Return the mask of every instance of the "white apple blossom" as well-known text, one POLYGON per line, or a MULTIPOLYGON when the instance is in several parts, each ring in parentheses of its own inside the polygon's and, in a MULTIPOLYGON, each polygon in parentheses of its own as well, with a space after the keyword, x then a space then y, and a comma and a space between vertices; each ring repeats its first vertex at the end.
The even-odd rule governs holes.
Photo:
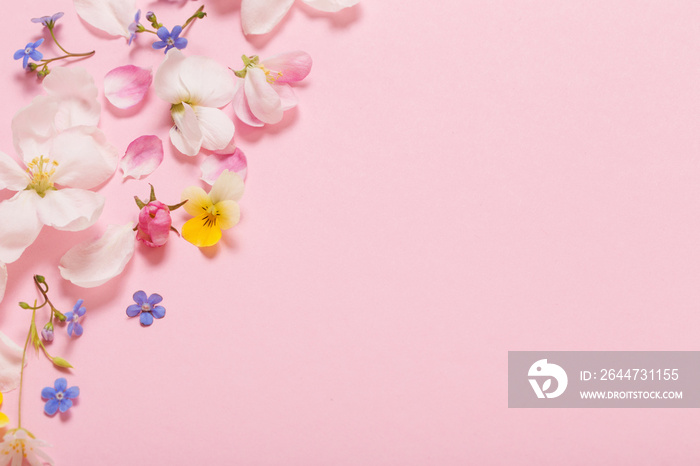
MULTIPOLYGON (((18 162, 0 151, 0 188, 17 192, 13 197, 0 203, 0 263, 6 264, 16 261, 28 246, 34 242, 44 225, 61 230, 76 231, 88 228, 98 219, 104 205, 104 197, 89 190, 98 186, 110 178, 116 169, 118 154, 115 148, 107 143, 105 135, 94 126, 99 118, 99 104, 96 99, 97 90, 89 74, 82 68, 57 68, 43 82, 48 94, 34 99, 30 105, 20 110, 13 119, 12 128, 15 148, 23 163, 18 162)), ((5 275, 4 271, 0 276, 0 283, 5 275)))

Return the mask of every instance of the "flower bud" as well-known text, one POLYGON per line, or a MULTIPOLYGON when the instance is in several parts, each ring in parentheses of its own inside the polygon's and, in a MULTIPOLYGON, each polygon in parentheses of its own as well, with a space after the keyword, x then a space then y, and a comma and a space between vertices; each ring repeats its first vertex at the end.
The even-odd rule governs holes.
POLYGON ((148 202, 140 211, 139 216, 137 239, 141 241, 150 247, 159 247, 163 245, 167 242, 172 223, 169 207, 158 200, 148 202))
POLYGON ((51 322, 48 322, 44 327, 41 332, 42 339, 47 342, 50 342, 54 340, 54 328, 51 322))

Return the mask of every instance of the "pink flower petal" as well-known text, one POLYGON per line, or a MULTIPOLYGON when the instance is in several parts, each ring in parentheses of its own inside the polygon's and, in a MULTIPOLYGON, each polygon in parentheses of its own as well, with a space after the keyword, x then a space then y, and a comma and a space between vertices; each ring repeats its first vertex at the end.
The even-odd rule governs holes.
POLYGON ((349 7, 353 6, 359 2, 359 0, 303 0, 306 4, 312 7, 321 11, 328 12, 336 12, 349 7))
POLYGON ((212 186, 214 183, 225 170, 237 173, 244 181, 247 176, 247 160, 243 152, 237 147, 234 152, 229 154, 213 154, 207 157, 201 165, 202 176, 201 179, 212 186))
POLYGON ((270 124, 275 124, 281 121, 283 117, 283 113, 281 99, 267 80, 265 72, 259 68, 248 68, 244 82, 244 88, 249 108, 255 117, 264 122, 270 124))
POLYGON ((133 106, 141 102, 148 90, 152 82, 152 73, 150 69, 141 68, 133 65, 126 65, 114 69, 107 73, 104 80, 104 88, 105 96, 111 104, 118 108, 125 109, 133 106))
POLYGON ((274 56, 264 60, 259 64, 270 70, 273 74, 282 73, 275 81, 281 83, 295 82, 303 80, 310 72, 312 65, 312 61, 311 57, 308 53, 301 51, 293 51, 274 56))
POLYGON ((130 143, 123 158, 120 163, 120 167, 123 173, 123 178, 125 179, 130 176, 136 179, 140 179, 151 174, 162 162, 164 155, 162 141, 157 136, 151 135, 146 135, 138 138, 130 143))
POLYGON ((242 27, 245 34, 264 34, 271 31, 281 20, 286 14, 294 2, 294 0, 242 0, 241 5, 241 17, 242 27))
POLYGON ((7 392, 13 390, 19 386, 22 363, 22 348, 9 338, 4 333, 0 332, 0 392, 7 392))

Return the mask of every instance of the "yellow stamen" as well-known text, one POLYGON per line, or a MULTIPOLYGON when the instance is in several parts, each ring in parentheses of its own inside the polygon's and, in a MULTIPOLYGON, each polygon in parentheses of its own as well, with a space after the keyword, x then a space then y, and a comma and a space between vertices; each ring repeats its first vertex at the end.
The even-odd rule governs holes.
POLYGON ((51 189, 55 189, 52 179, 58 165, 58 162, 51 160, 42 156, 33 159, 27 166, 27 172, 32 179, 26 189, 30 189, 36 191, 39 196, 44 197, 46 192, 51 189))
POLYGON ((274 73, 263 66, 259 66, 259 68, 265 72, 267 82, 272 83, 273 83, 283 75, 283 73, 282 72, 278 72, 274 73))

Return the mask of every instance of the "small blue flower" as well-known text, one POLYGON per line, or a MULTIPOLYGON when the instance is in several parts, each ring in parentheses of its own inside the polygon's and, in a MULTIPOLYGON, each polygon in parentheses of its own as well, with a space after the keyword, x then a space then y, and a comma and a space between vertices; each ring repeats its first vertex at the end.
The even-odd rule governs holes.
POLYGON ((128 45, 131 45, 132 41, 136 37, 136 33, 140 25, 141 10, 139 9, 135 15, 134 20, 128 27, 128 31, 130 32, 130 36, 128 41, 128 45))
POLYGON ((164 53, 166 53, 172 48, 182 49, 186 47, 188 42, 186 38, 180 38, 179 36, 182 31, 182 27, 178 25, 174 27, 170 33, 167 28, 163 26, 158 29, 157 34, 161 41, 157 41, 152 44, 153 49, 160 49, 165 48, 164 53))
POLYGON ((155 306, 164 299, 158 294, 153 294, 149 296, 143 291, 138 291, 132 296, 136 304, 128 306, 126 313, 129 317, 134 317, 140 314, 140 323, 144 326, 150 326, 153 322, 153 318, 160 319, 164 317, 166 310, 163 306, 155 306))
POLYGON ((54 387, 46 387, 42 389, 41 398, 49 400, 45 403, 44 412, 48 415, 54 415, 59 409, 62 414, 72 407, 73 403, 72 399, 74 399, 79 396, 79 387, 75 386, 67 388, 67 380, 64 378, 59 378, 55 380, 54 387))
POLYGON ((85 302, 81 299, 79 299, 74 306, 73 310, 68 312, 65 315, 67 323, 68 321, 67 331, 70 336, 79 336, 83 334, 83 328, 78 321, 86 312, 86 308, 81 305, 85 302))
POLYGON ((36 23, 40 23, 46 27, 52 28, 57 21, 59 19, 64 16, 64 12, 59 12, 51 16, 45 16, 37 18, 32 18, 30 22, 36 23))
POLYGON ((27 44, 24 49, 17 50, 14 55, 15 60, 23 59, 23 68, 27 68, 28 61, 30 58, 35 61, 39 61, 43 58, 43 54, 36 49, 44 42, 43 37, 37 41, 32 43, 27 44))

